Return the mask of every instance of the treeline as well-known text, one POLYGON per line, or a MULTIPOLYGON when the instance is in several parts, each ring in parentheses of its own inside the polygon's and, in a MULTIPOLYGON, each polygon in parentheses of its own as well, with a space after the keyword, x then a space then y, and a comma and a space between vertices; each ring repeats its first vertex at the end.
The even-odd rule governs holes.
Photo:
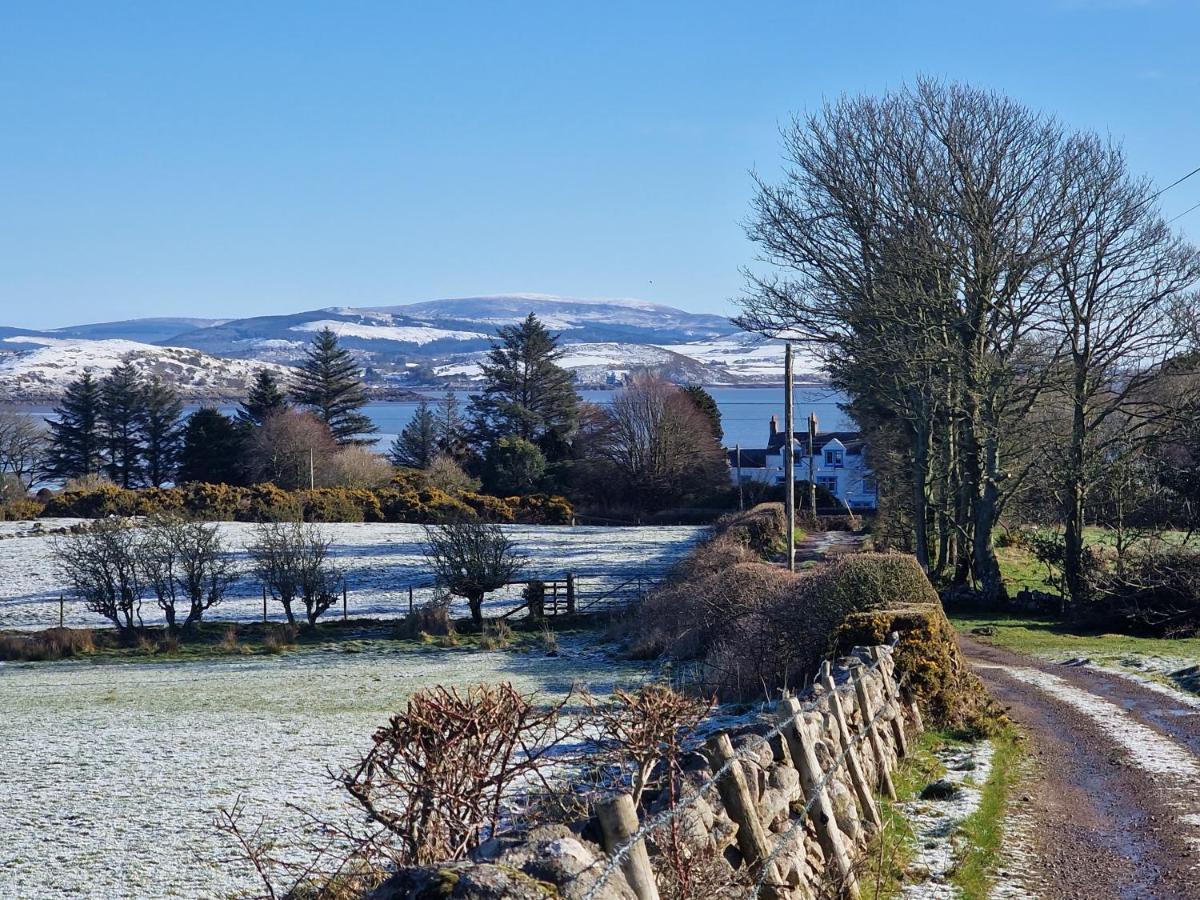
POLYGON ((232 416, 206 406, 184 418, 179 393, 163 380, 143 378, 131 364, 122 364, 101 380, 86 374, 70 385, 46 432, 27 416, 0 416, 0 471, 5 477, 0 513, 12 516, 126 514, 183 510, 215 519, 257 517, 280 498, 262 502, 252 487, 266 485, 290 492, 306 491, 291 500, 309 520, 422 521, 474 509, 493 521, 564 521, 570 507, 543 498, 560 494, 596 513, 624 518, 681 506, 727 507, 732 497, 722 448, 720 414, 711 396, 698 386, 680 387, 648 374, 636 377, 605 406, 582 402, 569 372, 558 364, 563 352, 554 336, 531 314, 523 322, 502 328, 483 366, 483 389, 465 408, 453 392, 435 404, 424 401, 384 455, 369 449, 376 427, 361 411, 367 400, 360 369, 331 330, 320 331, 310 346, 293 385, 284 385, 272 370, 259 371, 248 395, 232 416), (64 492, 35 504, 26 494, 39 478, 63 483, 64 492), (530 499, 492 502, 482 497, 530 499), (212 490, 205 484, 246 491, 212 490))
POLYGON ((943 584, 972 586, 990 603, 1006 596, 992 539, 1003 518, 1046 517, 1060 524, 1068 595, 1077 602, 1089 597, 1084 525, 1129 514, 1143 493, 1157 496, 1161 525, 1194 517, 1200 464, 1195 422, 1200 406, 1193 290, 1200 275, 1200 256, 1163 219, 1151 181, 1131 173, 1120 146, 1098 135, 1076 132, 1001 95, 960 85, 925 81, 879 97, 846 97, 793 124, 784 133, 786 172, 777 184, 759 178, 748 232, 771 271, 750 274, 739 323, 752 331, 804 341, 822 356, 835 384, 851 397, 851 413, 867 435, 881 490, 878 537, 910 548, 930 575, 943 584))

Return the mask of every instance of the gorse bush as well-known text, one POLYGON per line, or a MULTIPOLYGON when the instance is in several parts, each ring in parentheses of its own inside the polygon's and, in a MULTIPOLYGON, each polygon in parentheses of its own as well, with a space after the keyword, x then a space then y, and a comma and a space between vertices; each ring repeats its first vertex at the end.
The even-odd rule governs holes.
POLYGON ((238 521, 255 522, 302 519, 309 522, 385 522, 430 523, 476 517, 491 522, 533 524, 568 524, 572 518, 571 505, 561 497, 542 495, 502 498, 466 492, 451 494, 423 483, 420 478, 401 473, 388 486, 380 488, 351 487, 288 491, 269 483, 246 487, 195 483, 173 488, 125 489, 108 483, 60 492, 44 503, 24 500, 18 511, 21 518, 46 517, 99 518, 122 516, 182 515, 213 521, 238 521))

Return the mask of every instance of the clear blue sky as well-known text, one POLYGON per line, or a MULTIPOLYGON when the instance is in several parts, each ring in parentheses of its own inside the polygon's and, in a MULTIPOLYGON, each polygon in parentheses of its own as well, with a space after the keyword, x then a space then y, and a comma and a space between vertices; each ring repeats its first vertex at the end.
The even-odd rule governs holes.
MULTIPOLYGON (((727 312, 753 250, 740 231, 750 191, 748 168, 776 171, 778 122, 843 92, 879 92, 925 72, 1000 89, 1075 124, 1123 138, 1133 165, 1164 185, 1200 164, 1200 7, 1194 2, 1091 0, 987 3, 839 2, 593 3, 127 2, 0 3, 0 324, 40 327, 146 315, 246 316, 334 305, 374 305, 506 291, 533 291, 591 297, 639 297, 699 311, 727 312)), ((1199 175, 1162 197, 1170 216, 1200 201, 1199 175)), ((1177 223, 1200 238, 1200 209, 1177 223)))

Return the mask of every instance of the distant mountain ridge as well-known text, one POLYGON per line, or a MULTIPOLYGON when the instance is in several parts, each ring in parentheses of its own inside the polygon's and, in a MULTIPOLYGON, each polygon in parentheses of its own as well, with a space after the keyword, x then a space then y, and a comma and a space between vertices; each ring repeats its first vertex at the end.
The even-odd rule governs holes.
MULTIPOLYGON (((518 293, 434 300, 377 307, 330 307, 288 314, 229 319, 162 317, 95 323, 43 331, 0 327, 0 351, 0 388, 15 386, 18 368, 22 393, 35 383, 50 391, 63 377, 62 367, 47 372, 46 344, 71 340, 73 362, 80 366, 87 357, 87 341, 95 341, 98 358, 110 359, 113 347, 100 347, 103 342, 122 341, 140 344, 147 359, 154 356, 154 348, 198 351, 206 357, 294 366, 317 330, 332 328, 367 368, 369 382, 381 392, 425 384, 470 381, 499 327, 518 322, 532 311, 559 337, 564 350, 563 363, 583 386, 617 383, 630 373, 650 367, 680 381, 701 381, 713 384, 757 384, 779 382, 782 377, 782 345, 740 331, 726 318, 635 299, 598 300, 529 293, 518 293), (11 359, 14 354, 27 356, 24 364, 11 359)), ((188 374, 196 389, 211 380, 197 370, 188 374)), ((198 369, 211 371, 205 362, 198 369)))

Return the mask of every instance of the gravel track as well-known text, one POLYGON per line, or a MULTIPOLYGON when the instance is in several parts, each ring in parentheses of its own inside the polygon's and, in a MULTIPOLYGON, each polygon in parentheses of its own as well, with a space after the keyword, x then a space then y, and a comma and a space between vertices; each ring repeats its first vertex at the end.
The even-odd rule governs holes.
POLYGON ((1200 896, 1200 711, 1189 699, 1146 687, 1121 676, 1087 667, 1049 663, 962 638, 961 647, 988 688, 1030 736, 1030 753, 1036 765, 1016 792, 1011 858, 1020 870, 1006 875, 1045 900, 1194 900, 1200 896))

